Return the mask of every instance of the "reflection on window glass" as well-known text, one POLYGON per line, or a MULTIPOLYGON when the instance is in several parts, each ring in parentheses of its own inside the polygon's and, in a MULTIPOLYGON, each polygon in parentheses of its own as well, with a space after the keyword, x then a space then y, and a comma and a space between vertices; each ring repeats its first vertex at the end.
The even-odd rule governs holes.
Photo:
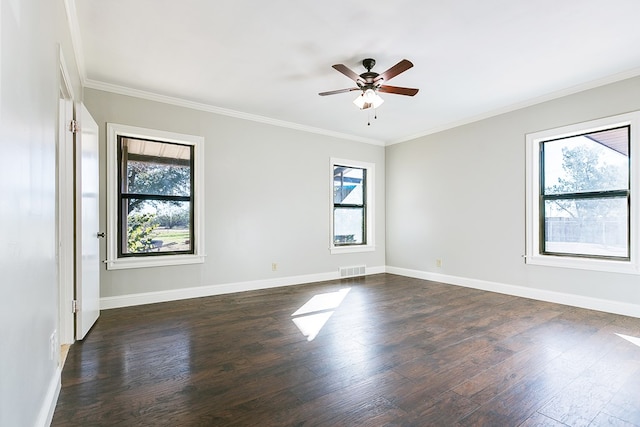
POLYGON ((629 259, 629 126, 570 137, 547 141, 541 144, 542 172, 542 185, 544 208, 542 253, 629 259))
POLYGON ((333 239, 334 245, 361 245, 366 244, 365 196, 366 192, 366 169, 338 165, 334 165, 333 172, 333 192, 334 204, 333 223, 334 227, 333 234, 333 239))
POLYGON ((334 208, 334 244, 362 244, 364 239, 363 230, 364 210, 361 208, 355 207, 357 208, 334 208))
POLYGON ((592 199, 578 200, 564 199, 545 202, 545 251, 552 253, 578 254, 602 256, 628 257, 627 239, 628 233, 627 208, 627 198, 609 198, 607 199, 592 199), (565 205, 568 210, 573 211, 575 215, 558 215, 558 203, 565 205))
POLYGON ((334 203, 339 204, 362 204, 363 200, 364 170, 359 168, 351 168, 339 166, 334 167, 334 203))
POLYGON ((555 194, 597 191, 604 191, 628 188, 628 128, 623 128, 613 131, 606 131, 544 142, 544 188, 545 194, 555 194), (605 132, 609 135, 608 140, 615 138, 615 144, 610 147, 598 141, 605 132))

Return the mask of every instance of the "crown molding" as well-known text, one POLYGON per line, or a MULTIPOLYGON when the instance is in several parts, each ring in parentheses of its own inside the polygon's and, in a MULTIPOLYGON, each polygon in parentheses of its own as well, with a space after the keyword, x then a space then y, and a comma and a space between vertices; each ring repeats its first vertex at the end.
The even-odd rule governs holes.
POLYGON ((191 101, 184 99, 155 93, 99 81, 89 79, 85 79, 84 83, 84 87, 148 100, 212 113, 286 128, 348 140, 369 144, 381 146, 386 145, 383 141, 351 135, 319 128, 304 125, 249 113, 219 107, 208 104, 191 101))
POLYGON ((539 104, 556 99, 560 98, 620 81, 640 76, 640 66, 626 71, 601 78, 567 88, 544 95, 513 104, 484 113, 432 128, 426 131, 416 134, 410 135, 386 144, 388 146, 413 140, 468 124, 476 122, 503 114, 539 104))

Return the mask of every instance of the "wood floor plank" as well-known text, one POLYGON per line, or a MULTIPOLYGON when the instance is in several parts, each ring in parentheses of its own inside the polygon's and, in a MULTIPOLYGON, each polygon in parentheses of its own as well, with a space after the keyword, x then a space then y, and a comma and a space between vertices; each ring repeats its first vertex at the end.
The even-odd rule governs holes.
POLYGON ((85 340, 70 347, 62 375, 62 387, 52 426, 419 426, 481 426, 640 425, 640 345, 640 319, 609 314, 387 274, 133 307, 105 311, 85 340), (315 297, 330 299, 331 294, 345 297, 337 307, 321 308, 300 314, 298 310, 315 297), (324 319, 313 339, 304 335, 295 320, 301 318, 310 324, 320 317, 324 319))
MULTIPOLYGON (((536 412, 524 421, 519 427, 566 427, 567 424, 562 423, 558 421, 536 412)), ((597 424, 600 425, 606 425, 604 424, 597 424)))
POLYGON ((559 352, 537 351, 521 351, 514 354, 505 360, 482 371, 475 376, 468 379, 453 389, 457 393, 470 399, 480 404, 484 404, 493 398, 502 391, 508 389, 516 384, 526 376, 530 375, 534 375, 542 371, 547 365, 551 359, 558 357, 559 352))
MULTIPOLYGON (((640 426, 640 370, 637 365, 634 370, 630 370, 624 373, 625 379, 624 384, 616 390, 613 396, 605 406, 594 422, 600 418, 605 419, 609 417, 619 421, 621 426, 624 423, 630 425, 635 425, 640 426)), ((635 361, 640 364, 640 359, 635 361)))

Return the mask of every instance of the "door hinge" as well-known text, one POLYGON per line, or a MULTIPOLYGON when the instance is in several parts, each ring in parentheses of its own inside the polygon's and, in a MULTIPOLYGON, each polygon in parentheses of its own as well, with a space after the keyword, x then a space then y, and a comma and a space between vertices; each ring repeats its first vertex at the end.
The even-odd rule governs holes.
POLYGON ((70 122, 69 130, 74 134, 76 134, 79 130, 78 122, 74 119, 70 122))
POLYGON ((74 314, 78 312, 78 304, 77 300, 72 300, 72 313, 74 313, 74 314))

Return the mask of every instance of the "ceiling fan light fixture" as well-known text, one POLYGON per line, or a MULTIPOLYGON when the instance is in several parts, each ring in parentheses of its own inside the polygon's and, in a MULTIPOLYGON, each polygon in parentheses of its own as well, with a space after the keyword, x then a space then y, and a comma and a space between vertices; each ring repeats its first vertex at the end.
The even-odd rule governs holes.
POLYGON ((378 108, 384 101, 373 89, 369 88, 364 91, 354 100, 354 104, 361 109, 378 108))
POLYGON ((375 94, 374 95, 375 97, 372 104, 374 108, 377 108, 384 103, 384 101, 379 95, 375 94))
POLYGON ((359 95, 358 95, 356 99, 352 102, 360 109, 364 109, 366 102, 364 98, 364 94, 363 93, 359 95))

